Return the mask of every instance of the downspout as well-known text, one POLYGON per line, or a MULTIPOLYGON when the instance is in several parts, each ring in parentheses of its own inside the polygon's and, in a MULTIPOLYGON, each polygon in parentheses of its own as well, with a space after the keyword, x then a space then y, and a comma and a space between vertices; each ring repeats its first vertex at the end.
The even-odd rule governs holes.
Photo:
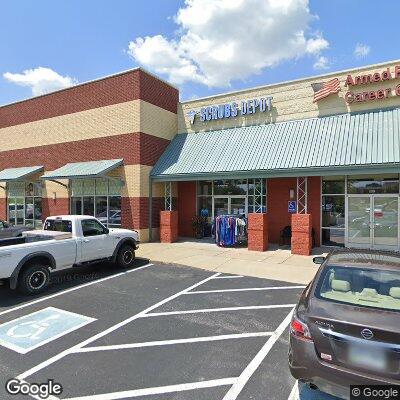
POLYGON ((149 242, 152 242, 152 222, 153 218, 152 214, 153 210, 152 197, 152 184, 153 182, 151 176, 149 176, 149 242))

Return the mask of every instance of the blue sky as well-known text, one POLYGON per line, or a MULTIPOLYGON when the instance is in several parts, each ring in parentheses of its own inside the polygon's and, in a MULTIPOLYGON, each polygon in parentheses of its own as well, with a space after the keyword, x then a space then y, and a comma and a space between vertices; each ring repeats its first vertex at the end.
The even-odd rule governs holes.
POLYGON ((400 58, 396 41, 397 33, 397 19, 400 12, 400 2, 393 0, 380 3, 370 0, 309 0, 288 0, 283 9, 276 6, 276 0, 189 0, 185 1, 167 0, 132 1, 126 0, 66 0, 62 1, 46 0, 1 0, 0 21, 0 105, 78 82, 83 82, 141 65, 179 86, 182 100, 233 90, 293 79, 400 58), (360 50, 355 53, 357 44, 360 50))

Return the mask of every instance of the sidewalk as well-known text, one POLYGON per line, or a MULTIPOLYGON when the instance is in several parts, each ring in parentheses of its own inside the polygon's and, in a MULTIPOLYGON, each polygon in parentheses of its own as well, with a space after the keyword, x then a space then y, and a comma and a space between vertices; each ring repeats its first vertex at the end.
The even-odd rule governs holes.
POLYGON ((292 255, 287 247, 280 247, 272 245, 270 250, 265 252, 252 252, 245 248, 222 248, 213 243, 188 239, 183 239, 174 244, 150 243, 141 243, 136 255, 156 262, 179 264, 200 268, 212 271, 278 280, 295 283, 306 284, 313 278, 319 267, 312 262, 313 255, 324 255, 326 251, 322 248, 315 248, 311 257, 292 255))

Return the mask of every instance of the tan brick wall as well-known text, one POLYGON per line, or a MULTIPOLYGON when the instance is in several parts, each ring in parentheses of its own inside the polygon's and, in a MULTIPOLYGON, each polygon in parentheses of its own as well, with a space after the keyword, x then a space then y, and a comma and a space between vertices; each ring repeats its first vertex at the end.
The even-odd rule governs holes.
POLYGON ((140 100, 134 100, 126 102, 45 119, 0 129, 0 149, 3 151, 68 142, 119 135, 134 132, 141 132, 162 138, 171 139, 177 130, 177 119, 176 114, 140 100))
POLYGON ((150 135, 156 136, 165 139, 170 140, 174 137, 177 132, 177 114, 165 110, 144 101, 140 101, 140 132, 147 133, 150 135))
MULTIPOLYGON (((396 96, 393 89, 393 94, 390 98, 348 105, 345 101, 344 96, 348 89, 344 84, 348 74, 355 76, 377 72, 382 73, 388 66, 393 74, 395 65, 400 65, 400 61, 363 67, 336 73, 289 82, 280 83, 212 97, 178 104, 178 133, 193 132, 205 130, 213 130, 245 125, 263 124, 267 123, 323 116, 349 112, 354 112, 373 109, 400 106, 400 96, 396 96), (271 112, 258 113, 251 115, 206 122, 201 122, 197 115, 195 124, 191 126, 188 119, 187 114, 190 110, 198 110, 203 107, 262 97, 273 96, 271 112), (313 90, 310 83, 324 82, 336 77, 340 80, 341 90, 337 96, 333 94, 317 103, 313 103, 313 90)), ((400 82, 400 78, 391 80, 364 85, 353 86, 350 90, 355 92, 370 91, 390 87, 394 89, 400 82)))

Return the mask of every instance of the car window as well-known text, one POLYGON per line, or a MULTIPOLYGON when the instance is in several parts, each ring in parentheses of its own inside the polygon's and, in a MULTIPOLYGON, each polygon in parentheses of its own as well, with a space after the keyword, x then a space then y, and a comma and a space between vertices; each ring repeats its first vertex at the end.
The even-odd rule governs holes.
POLYGON ((81 224, 82 228, 83 236, 93 236, 100 235, 105 233, 105 229, 103 225, 102 225, 96 220, 92 219, 88 219, 86 220, 82 220, 81 224))
POLYGON ((3 221, 0 221, 0 230, 4 229, 5 226, 4 225, 3 221))
POLYGON ((324 270, 317 285, 316 294, 317 297, 326 300, 356 305, 362 307, 369 307, 387 310, 395 310, 400 311, 400 272, 396 271, 366 268, 327 266, 324 270))
POLYGON ((52 231, 65 232, 72 232, 72 222, 71 220, 51 219, 47 219, 45 222, 44 226, 44 230, 52 231))

